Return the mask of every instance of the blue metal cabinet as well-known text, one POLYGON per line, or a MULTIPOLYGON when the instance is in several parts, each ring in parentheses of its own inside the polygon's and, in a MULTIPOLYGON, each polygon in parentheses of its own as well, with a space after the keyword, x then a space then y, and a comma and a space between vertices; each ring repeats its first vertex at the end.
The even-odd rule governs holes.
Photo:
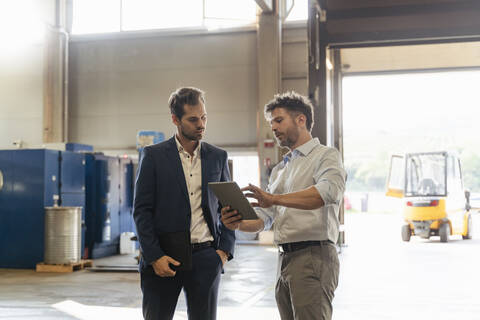
POLYGON ((132 215, 133 191, 133 165, 131 160, 94 153, 80 153, 42 149, 35 150, 24 149, 20 150, 0 150, 0 167, 4 182, 0 194, 0 267, 19 268, 34 268, 37 263, 43 261, 44 243, 44 207, 54 205, 54 198, 58 200, 58 204, 64 206, 83 206, 82 218, 86 221, 82 226, 82 245, 83 257, 97 258, 118 253, 121 232, 134 231, 132 215))
POLYGON ((133 199, 134 179, 133 166, 132 159, 124 158, 120 160, 120 234, 124 232, 130 232, 134 231, 134 223, 132 215, 133 211, 133 199))
POLYGON ((86 257, 84 253, 86 229, 85 220, 85 167, 86 163, 84 154, 72 152, 64 151, 60 153, 60 204, 63 206, 77 206, 82 207, 82 237, 81 250, 82 250, 81 257, 86 257))
POLYGON ((118 253, 120 237, 120 221, 121 217, 120 206, 120 160, 116 157, 111 157, 96 153, 92 154, 86 154, 86 223, 87 227, 86 238, 89 257, 94 258, 102 257, 118 253))
POLYGON ((81 153, 69 152, 62 151, 64 152, 60 152, 61 158, 61 183, 62 193, 85 193, 85 155, 81 153))
POLYGON ((83 155, 46 149, 21 149, 19 150, 0 150, 0 168, 4 177, 4 186, 0 191, 0 267, 7 268, 34 268, 37 263, 43 261, 44 249, 44 207, 54 206, 54 199, 64 206, 85 206, 84 183, 85 179, 83 155))
POLYGON ((44 245, 44 207, 54 205, 54 197, 59 197, 59 151, 40 149, 42 150, 0 150, 0 169, 3 174, 4 185, 0 193, 0 268, 34 268, 37 263, 43 261, 44 245))
POLYGON ((93 152, 93 147, 94 146, 90 145, 75 143, 66 143, 65 146, 65 150, 75 152, 93 152))
POLYGON ((97 178, 95 156, 94 154, 86 154, 85 157, 86 162, 85 169, 85 185, 86 191, 85 195, 86 199, 85 210, 85 220, 86 228, 85 243, 85 247, 87 252, 87 256, 90 258, 92 253, 94 242, 95 244, 95 226, 97 223, 97 188, 97 178))

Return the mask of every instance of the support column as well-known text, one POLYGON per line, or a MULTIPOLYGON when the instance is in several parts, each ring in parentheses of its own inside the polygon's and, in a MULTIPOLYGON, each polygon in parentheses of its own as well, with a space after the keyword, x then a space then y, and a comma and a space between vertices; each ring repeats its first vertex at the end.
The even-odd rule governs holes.
POLYGON ((263 189, 267 186, 270 172, 273 167, 279 160, 279 149, 274 138, 270 125, 265 119, 264 114, 264 107, 266 103, 272 99, 275 94, 281 92, 281 18, 279 14, 279 5, 278 1, 273 1, 273 10, 268 12, 264 11, 260 14, 258 19, 257 40, 258 85, 258 101, 257 124, 257 134, 260 175, 260 184, 263 189))
POLYGON ((44 96, 43 119, 43 143, 64 142, 68 142, 68 34, 65 30, 66 4, 64 0, 55 0, 55 24, 48 27, 46 37, 44 72, 44 96))
MULTIPOLYGON (((333 59, 332 64, 333 68, 332 73, 332 95, 333 117, 333 146, 338 149, 342 157, 343 162, 344 151, 343 146, 343 106, 342 95, 343 76, 340 49, 330 49, 330 57, 333 59)), ((345 245, 344 214, 344 204, 342 199, 339 210, 340 232, 338 242, 339 245, 345 245)))
POLYGON ((308 27, 308 39, 309 37, 308 58, 309 69, 308 76, 308 89, 309 97, 313 104, 314 108, 314 126, 312 130, 312 137, 318 137, 322 144, 327 145, 327 133, 328 129, 327 116, 327 91, 326 54, 327 42, 326 19, 326 14, 325 7, 322 0, 309 0, 308 27))

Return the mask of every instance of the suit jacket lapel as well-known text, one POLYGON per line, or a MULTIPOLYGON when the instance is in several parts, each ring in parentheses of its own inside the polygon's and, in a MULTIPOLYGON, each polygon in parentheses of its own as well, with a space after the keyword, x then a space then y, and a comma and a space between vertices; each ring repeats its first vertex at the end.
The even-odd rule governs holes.
POLYGON ((175 141, 175 137, 172 137, 169 141, 169 147, 167 152, 167 156, 169 159, 170 164, 179 184, 183 194, 189 204, 189 198, 186 183, 185 177, 178 150, 175 141))

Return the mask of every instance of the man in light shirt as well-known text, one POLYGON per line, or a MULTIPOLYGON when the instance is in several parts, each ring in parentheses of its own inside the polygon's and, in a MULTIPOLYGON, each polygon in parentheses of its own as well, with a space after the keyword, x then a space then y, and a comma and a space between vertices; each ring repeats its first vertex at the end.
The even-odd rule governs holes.
POLYGON ((290 152, 273 168, 266 192, 252 184, 241 190, 249 192, 245 195, 256 200, 253 204, 260 219, 254 220, 243 220, 238 212, 227 207, 222 208, 222 221, 228 229, 249 232, 257 232, 271 228, 273 222, 274 241, 279 247, 280 252, 275 296, 282 320, 332 319, 332 302, 338 282, 339 270, 339 263, 335 244, 338 238, 339 228, 339 206, 343 197, 346 175, 339 152, 335 149, 321 145, 318 138, 312 138, 311 131, 313 124, 313 107, 307 97, 291 92, 277 96, 265 106, 265 115, 270 124, 280 146, 289 148, 290 152))
POLYGON ((220 277, 224 263, 233 257, 235 234, 221 223, 219 202, 208 188, 208 182, 229 181, 230 177, 226 152, 212 145, 201 141, 206 128, 207 117, 203 92, 196 88, 181 88, 171 94, 169 104, 173 122, 178 132, 169 140, 144 148, 140 161, 136 181, 134 207, 134 218, 142 253, 140 264, 141 284, 143 295, 143 315, 145 319, 172 319, 181 289, 185 292, 189 320, 209 320, 216 319, 217 300, 220 277), (180 239, 180 252, 191 251, 192 268, 187 270, 176 269, 182 265, 176 260, 166 253, 167 245, 163 239, 176 240, 175 251, 178 247, 178 234, 187 236, 180 239))

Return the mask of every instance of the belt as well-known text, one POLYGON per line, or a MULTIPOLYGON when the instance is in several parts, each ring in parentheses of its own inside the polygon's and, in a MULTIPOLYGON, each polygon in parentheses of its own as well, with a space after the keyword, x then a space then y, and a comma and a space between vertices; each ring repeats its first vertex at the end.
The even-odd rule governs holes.
POLYGON ((296 251, 312 246, 320 246, 329 244, 333 244, 333 242, 329 240, 324 240, 320 241, 307 241, 295 242, 280 244, 279 247, 280 252, 288 253, 296 251))
POLYGON ((205 241, 207 242, 196 243, 192 243, 191 246, 192 252, 198 251, 203 249, 208 248, 213 246, 213 241, 205 241))

